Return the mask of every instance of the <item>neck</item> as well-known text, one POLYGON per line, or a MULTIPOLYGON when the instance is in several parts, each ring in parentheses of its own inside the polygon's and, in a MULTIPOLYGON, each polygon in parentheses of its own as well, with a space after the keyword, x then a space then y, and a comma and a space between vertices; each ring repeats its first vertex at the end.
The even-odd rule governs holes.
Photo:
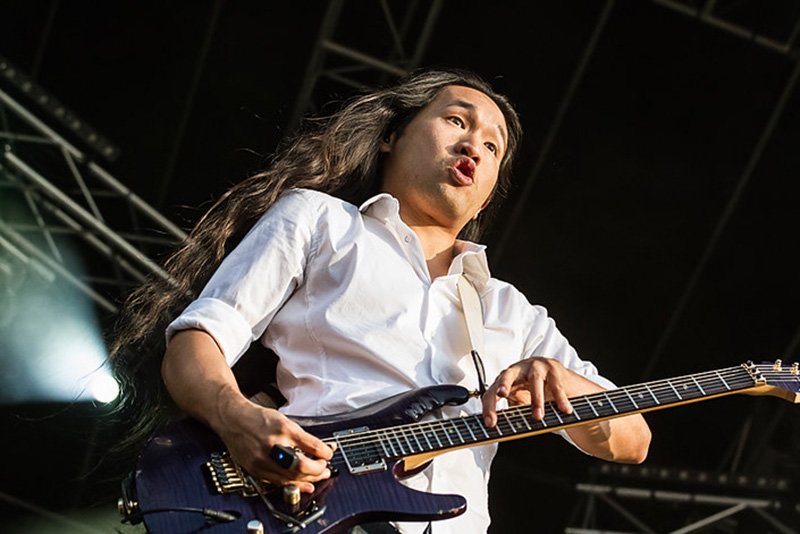
POLYGON ((432 280, 440 276, 444 276, 448 273, 454 254, 455 242, 456 236, 440 227, 432 226, 410 226, 419 239, 425 257, 429 273, 432 280))

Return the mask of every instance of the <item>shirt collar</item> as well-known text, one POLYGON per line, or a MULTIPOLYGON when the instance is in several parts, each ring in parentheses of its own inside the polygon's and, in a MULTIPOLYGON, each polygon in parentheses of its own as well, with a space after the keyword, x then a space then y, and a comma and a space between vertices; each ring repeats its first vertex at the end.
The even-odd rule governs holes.
POLYGON ((399 215, 399 202, 394 197, 387 193, 380 193, 368 199, 359 206, 359 211, 364 214, 385 222, 399 215))
MULTIPOLYGON (((487 257, 485 251, 487 246, 468 241, 457 240, 455 246, 455 254, 447 274, 465 274, 474 281, 486 284, 490 278, 490 274, 487 257)), ((375 218, 385 223, 392 219, 399 219, 399 201, 388 193, 380 193, 367 200, 359 206, 359 211, 365 215, 375 218)))
POLYGON ((487 246, 468 241, 456 240, 456 253, 451 263, 449 274, 465 274, 474 281, 484 284, 488 283, 491 276, 485 251, 487 246))

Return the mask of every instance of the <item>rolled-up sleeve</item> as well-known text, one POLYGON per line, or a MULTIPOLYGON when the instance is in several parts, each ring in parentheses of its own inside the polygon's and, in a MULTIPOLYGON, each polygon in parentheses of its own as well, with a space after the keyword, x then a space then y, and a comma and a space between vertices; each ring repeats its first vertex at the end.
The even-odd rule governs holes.
POLYGON ((260 338, 276 313, 303 281, 307 263, 314 250, 314 238, 317 225, 317 211, 307 192, 298 190, 285 193, 252 228, 239 244, 225 259, 200 294, 168 327, 166 333, 168 341, 178 331, 192 328, 204 330, 216 340, 229 365, 233 365, 254 341, 260 338))

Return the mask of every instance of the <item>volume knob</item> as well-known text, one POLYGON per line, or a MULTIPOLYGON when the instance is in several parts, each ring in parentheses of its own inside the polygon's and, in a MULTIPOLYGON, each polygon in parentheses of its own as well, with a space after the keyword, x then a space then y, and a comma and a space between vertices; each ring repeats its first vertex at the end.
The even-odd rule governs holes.
POLYGON ((285 503, 294 506, 299 505, 301 498, 299 487, 293 484, 289 484, 283 487, 283 499, 285 503))

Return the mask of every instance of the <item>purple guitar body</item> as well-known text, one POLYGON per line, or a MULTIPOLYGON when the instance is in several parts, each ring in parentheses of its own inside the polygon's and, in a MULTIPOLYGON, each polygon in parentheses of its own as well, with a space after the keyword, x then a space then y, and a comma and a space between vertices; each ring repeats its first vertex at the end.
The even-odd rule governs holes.
MULTIPOLYGON (((239 516, 236 520, 224 523, 213 523, 199 513, 183 512, 163 512, 144 515, 144 521, 151 533, 172 533, 206 532, 210 534, 246 533, 246 524, 256 518, 263 523, 266 533, 291 532, 295 529, 274 517, 258 495, 246 497, 239 493, 218 494, 206 464, 214 454, 226 451, 222 441, 206 427, 192 420, 184 420, 167 426, 149 441, 142 453, 135 475, 135 485, 140 511, 186 507, 206 508, 236 512, 239 516)), ((337 474, 325 483, 317 483, 315 495, 304 495, 299 509, 325 509, 318 519, 305 526, 302 531, 309 534, 333 534, 363 522, 395 520, 426 521, 449 518, 465 512, 466 500, 458 495, 433 495, 406 488, 395 478, 394 467, 400 460, 372 469, 364 465, 364 474, 353 474, 338 450, 332 462, 337 466, 337 474)), ((337 433, 346 436, 348 431, 355 429, 391 427, 415 422, 427 412, 447 404, 460 404, 468 399, 466 390, 456 386, 438 386, 409 392, 347 414, 315 419, 296 419, 306 430, 323 439, 333 438, 337 433)), ((271 496, 267 487, 267 493, 273 505, 291 514, 280 493, 271 496)))
POLYGON ((573 413, 564 415, 548 402, 543 420, 534 420, 529 406, 517 406, 498 411, 498 424, 488 429, 479 414, 447 419, 421 418, 441 406, 463 404, 469 397, 467 390, 457 386, 436 386, 408 392, 352 412, 323 418, 295 418, 307 431, 338 446, 330 463, 336 475, 317 485, 314 495, 303 495, 299 504, 285 504, 281 488, 254 481, 227 455, 223 443, 213 432, 195 421, 187 420, 167 426, 149 441, 140 457, 135 474, 124 483, 120 509, 127 521, 144 521, 151 534, 207 533, 211 534, 246 533, 249 521, 260 520, 266 534, 302 532, 310 534, 336 534, 356 524, 377 521, 434 521, 457 516, 466 510, 465 498, 457 495, 436 495, 412 490, 402 485, 396 477, 407 463, 412 469, 439 453, 474 445, 516 439, 596 421, 676 406, 731 394, 772 395, 800 404, 800 365, 783 366, 779 360, 774 363, 747 364, 668 379, 664 379, 571 398, 573 413))

